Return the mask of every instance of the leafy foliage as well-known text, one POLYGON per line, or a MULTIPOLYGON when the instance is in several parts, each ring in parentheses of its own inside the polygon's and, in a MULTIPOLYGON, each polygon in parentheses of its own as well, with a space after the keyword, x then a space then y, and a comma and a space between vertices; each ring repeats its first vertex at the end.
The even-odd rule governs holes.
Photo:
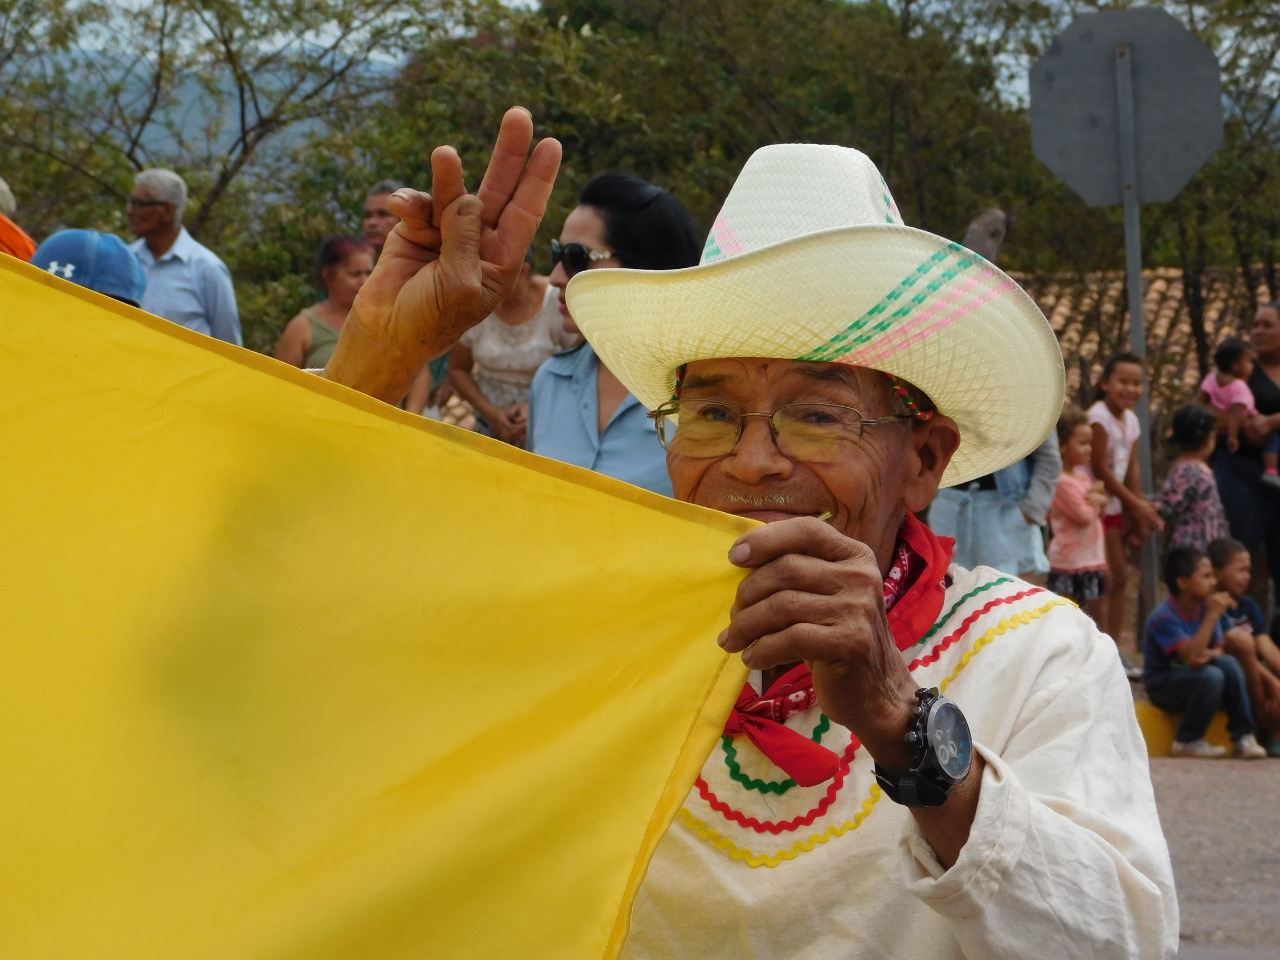
MULTIPOLYGON (((1041 0, 548 0, 533 8, 485 0, 246 0, 165 0, 128 6, 81 0, 0 0, 0 144, 24 224, 37 236, 67 224, 121 231, 120 206, 134 172, 148 166, 172 166, 187 178, 194 197, 187 224, 234 269, 248 344, 267 349, 290 316, 315 296, 309 284, 314 254, 326 234, 358 230, 358 209, 368 185, 388 176, 429 187, 429 151, 439 142, 457 145, 474 182, 482 170, 498 115, 511 102, 530 107, 540 131, 565 142, 566 162, 547 217, 546 235, 557 229, 586 179, 609 168, 631 171, 671 188, 706 228, 746 157, 766 142, 809 141, 856 145, 880 164, 909 223, 958 238, 978 211, 999 204, 1013 221, 1002 264, 1031 274, 1084 273, 1123 265, 1119 210, 1087 208, 1031 156, 1024 81, 1029 64, 1077 13, 1101 4, 1041 0)), ((1196 291, 1212 265, 1240 265, 1259 297, 1274 296, 1280 213, 1277 124, 1280 12, 1266 0, 1210 0, 1166 5, 1220 54, 1230 115, 1225 147, 1177 201, 1144 212, 1148 261, 1182 267, 1195 320, 1196 291)))

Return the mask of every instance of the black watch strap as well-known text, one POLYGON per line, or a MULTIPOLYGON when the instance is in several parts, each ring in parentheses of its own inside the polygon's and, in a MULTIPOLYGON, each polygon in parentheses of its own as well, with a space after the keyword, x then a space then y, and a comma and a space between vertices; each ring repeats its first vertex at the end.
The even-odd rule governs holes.
MULTIPOLYGON (((876 764, 874 774, 881 789, 893 802, 910 807, 935 807, 944 803, 957 783, 967 776, 970 760, 965 758, 963 772, 945 773, 946 767, 938 763, 930 742, 930 718, 938 715, 933 710, 935 704, 949 711, 953 726, 957 720, 963 733, 964 752, 972 751, 967 725, 955 705, 942 696, 936 687, 917 689, 918 710, 911 728, 904 739, 915 751, 907 772, 892 777, 876 764)), ((952 753, 951 760, 960 755, 952 753)))
POLYGON ((943 783, 910 772, 895 779, 890 777, 876 765, 874 772, 876 779, 882 790, 889 799, 903 806, 920 808, 939 806, 945 802, 953 785, 943 783))

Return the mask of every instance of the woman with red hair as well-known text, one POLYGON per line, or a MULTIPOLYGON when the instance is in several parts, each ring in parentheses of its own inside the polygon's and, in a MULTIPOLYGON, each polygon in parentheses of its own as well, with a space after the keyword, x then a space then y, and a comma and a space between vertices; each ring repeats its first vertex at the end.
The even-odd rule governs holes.
POLYGON ((357 294, 372 270, 373 252, 369 244, 359 238, 348 236, 331 236, 322 245, 318 259, 318 286, 325 296, 321 301, 306 308, 288 322, 274 352, 275 358, 303 368, 324 368, 332 354, 342 326, 357 294))

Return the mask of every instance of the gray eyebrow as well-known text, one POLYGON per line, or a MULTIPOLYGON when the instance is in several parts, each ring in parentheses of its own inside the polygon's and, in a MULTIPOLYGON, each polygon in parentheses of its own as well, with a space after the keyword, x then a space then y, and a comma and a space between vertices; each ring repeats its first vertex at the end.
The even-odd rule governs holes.
MULTIPOLYGON (((811 381, 821 383, 835 383, 849 388, 855 392, 860 399, 863 395, 862 386, 853 368, 843 364, 825 363, 820 365, 800 366, 788 372, 788 376, 797 375, 811 381)), ((687 376, 681 386, 681 391, 712 389, 721 387, 735 378, 727 374, 696 374, 687 376)))
POLYGON ((837 382, 849 387, 861 395, 861 384, 853 370, 841 364, 828 363, 821 366, 808 366, 798 368, 795 372, 809 379, 821 382, 837 382))
POLYGON ((681 385, 683 389, 701 389, 721 386, 730 379, 727 375, 719 374, 721 375, 696 375, 688 376, 681 385))

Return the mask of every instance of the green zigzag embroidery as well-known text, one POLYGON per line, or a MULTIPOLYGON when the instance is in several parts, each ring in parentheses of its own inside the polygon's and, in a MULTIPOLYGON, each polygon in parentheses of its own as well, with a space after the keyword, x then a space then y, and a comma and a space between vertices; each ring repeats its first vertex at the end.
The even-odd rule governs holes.
POLYGON ((843 331, 830 338, 828 342, 797 358, 801 361, 831 361, 852 351, 911 315, 935 294, 983 258, 953 241, 945 249, 936 252, 918 266, 879 302, 843 331), (960 257, 955 264, 944 269, 936 279, 929 280, 921 291, 887 317, 873 323, 874 319, 884 313, 938 267, 956 255, 960 257))
MULTIPOLYGON (((752 778, 743 773, 737 761, 737 752, 730 736, 723 736, 722 741, 725 763, 731 778, 746 788, 766 794, 783 794, 797 785, 796 780, 789 778, 783 781, 768 781, 752 778)), ((820 715, 820 719, 809 738, 819 745, 830 726, 830 720, 824 715, 820 715)))
POLYGON ((962 605, 975 596, 994 587, 1011 582, 1015 579, 1010 576, 1005 576, 990 581, 975 588, 959 598, 945 614, 913 646, 921 646, 932 637, 948 623, 962 605))

